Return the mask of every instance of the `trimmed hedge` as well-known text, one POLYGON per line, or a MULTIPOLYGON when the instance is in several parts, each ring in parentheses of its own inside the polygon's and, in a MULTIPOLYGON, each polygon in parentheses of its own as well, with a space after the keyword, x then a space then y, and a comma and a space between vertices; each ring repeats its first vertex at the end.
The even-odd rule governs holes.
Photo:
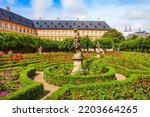
POLYGON ((92 83, 104 81, 109 80, 114 80, 115 78, 115 72, 117 71, 113 70, 115 69, 109 66, 106 66, 106 67, 108 70, 109 71, 104 74, 96 75, 92 76, 94 75, 80 76, 73 76, 69 75, 71 76, 67 75, 69 76, 60 75, 53 73, 52 73, 49 71, 50 67, 46 68, 44 71, 44 77, 47 82, 51 84, 60 85, 60 86, 62 85, 71 84, 76 85, 83 84, 92 83))
POLYGON ((30 100, 37 99, 42 95, 44 90, 43 85, 42 83, 38 83, 33 81, 31 78, 31 77, 35 75, 36 69, 31 67, 28 67, 26 70, 20 73, 20 77, 19 79, 22 86, 23 84, 23 88, 21 88, 14 92, 9 94, 8 96, 4 97, 0 97, 1 100, 30 100))
MULTIPOLYGON (((78 87, 72 85, 68 85, 64 86, 47 98, 47 100, 59 100, 70 99, 75 98, 76 95, 80 95, 81 99, 90 99, 94 100, 101 99, 103 100, 104 99, 108 100, 113 99, 132 99, 136 100, 147 99, 145 100, 150 99, 150 94, 149 89, 150 89, 148 85, 144 84, 143 85, 139 84, 140 85, 136 84, 136 82, 137 82, 141 80, 141 81, 145 79, 149 80, 150 76, 150 75, 142 75, 132 74, 127 80, 121 81, 106 82, 100 83, 96 83, 83 85, 79 85, 78 87), (89 91, 97 91, 98 91, 96 95, 93 93, 94 94, 89 94, 87 95, 83 93, 89 91), (126 88, 125 90, 123 87, 124 86, 129 86, 134 88, 132 89, 131 90, 131 91, 126 88), (145 95, 142 94, 141 96, 138 96, 142 93, 144 93, 145 95), (143 92, 143 91, 147 91, 148 92, 143 92), (131 84, 134 82, 135 84, 131 84), (138 88, 136 87, 137 85, 138 87, 138 88), (118 87, 117 89, 115 88, 118 87), (72 93, 75 92, 74 94, 72 93)), ((79 99, 78 97, 77 99, 79 99)))
POLYGON ((35 70, 41 71, 48 67, 49 65, 45 63, 47 62, 40 62, 42 63, 33 64, 29 64, 28 67, 35 67, 37 69, 35 70))

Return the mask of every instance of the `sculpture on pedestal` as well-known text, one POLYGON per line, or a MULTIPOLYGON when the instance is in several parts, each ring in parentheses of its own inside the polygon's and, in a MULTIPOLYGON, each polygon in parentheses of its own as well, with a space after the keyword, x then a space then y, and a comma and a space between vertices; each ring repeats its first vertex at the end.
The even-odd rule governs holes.
POLYGON ((72 73, 72 75, 79 71, 82 71, 83 55, 82 52, 82 47, 80 41, 80 36, 78 31, 76 30, 78 29, 74 29, 74 45, 76 53, 76 55, 75 53, 72 59, 74 63, 74 67, 72 73))

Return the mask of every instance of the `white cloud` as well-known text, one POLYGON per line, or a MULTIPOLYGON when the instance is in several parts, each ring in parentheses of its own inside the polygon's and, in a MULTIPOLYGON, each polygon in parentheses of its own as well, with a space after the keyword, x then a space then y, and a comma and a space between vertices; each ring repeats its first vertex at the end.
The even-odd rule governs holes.
MULTIPOLYGON (((77 17, 81 20, 97 20, 97 18, 101 18, 99 19, 103 21, 105 20, 112 28, 115 28, 122 32, 124 31, 125 24, 126 25, 131 25, 134 32, 138 31, 139 27, 143 30, 150 32, 150 21, 149 23, 150 15, 150 11, 149 4, 142 4, 124 5, 110 4, 104 5, 106 4, 101 4, 101 0, 60 0, 61 6, 62 7, 58 7, 54 6, 54 0, 31 0, 31 6, 25 6, 27 7, 19 6, 15 6, 15 5, 10 9, 16 13, 31 19, 38 19, 39 17, 43 17, 43 19, 50 20, 52 20, 58 18, 58 17, 63 20, 76 20, 77 17), (86 2, 89 1, 88 3, 86 2)), ((3 3, 4 0, 0 0, 0 3, 3 3)))
POLYGON ((31 3, 34 14, 34 17, 39 18, 39 17, 43 17, 49 8, 50 7, 52 6, 53 2, 53 0, 31 0, 31 3))
POLYGON ((125 14, 125 17, 132 20, 132 19, 135 20, 142 20, 142 19, 146 20, 150 20, 150 9, 143 9, 135 8, 131 8, 133 9, 129 9, 125 14))

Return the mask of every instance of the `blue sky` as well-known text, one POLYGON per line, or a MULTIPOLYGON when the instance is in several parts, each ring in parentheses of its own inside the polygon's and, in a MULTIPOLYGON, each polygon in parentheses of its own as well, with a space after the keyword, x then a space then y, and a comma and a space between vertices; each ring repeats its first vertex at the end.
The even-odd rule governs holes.
POLYGON ((150 17, 150 0, 0 0, 0 7, 5 8, 6 6, 10 6, 12 11, 16 13, 31 19, 38 19, 40 16, 43 19, 51 20, 59 18, 65 20, 75 20, 78 18, 81 20, 97 20, 98 18, 103 21, 105 21, 113 28, 115 28, 122 32, 124 31, 124 28, 126 24, 129 28, 131 26, 134 32, 139 30, 138 29, 140 28, 149 32, 150 32, 150 21, 149 23, 150 17))

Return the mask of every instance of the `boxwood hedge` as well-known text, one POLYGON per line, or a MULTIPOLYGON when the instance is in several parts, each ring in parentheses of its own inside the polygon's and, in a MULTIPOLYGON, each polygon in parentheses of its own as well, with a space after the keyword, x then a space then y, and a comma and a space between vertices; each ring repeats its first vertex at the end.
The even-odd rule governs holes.
POLYGON ((35 75, 36 69, 32 67, 28 67, 26 70, 20 73, 20 79, 19 77, 20 83, 23 87, 12 93, 11 93, 4 97, 0 97, 1 100, 27 100, 38 99, 43 93, 44 87, 43 89, 43 85, 44 84, 35 82, 30 78, 33 77, 35 75))

